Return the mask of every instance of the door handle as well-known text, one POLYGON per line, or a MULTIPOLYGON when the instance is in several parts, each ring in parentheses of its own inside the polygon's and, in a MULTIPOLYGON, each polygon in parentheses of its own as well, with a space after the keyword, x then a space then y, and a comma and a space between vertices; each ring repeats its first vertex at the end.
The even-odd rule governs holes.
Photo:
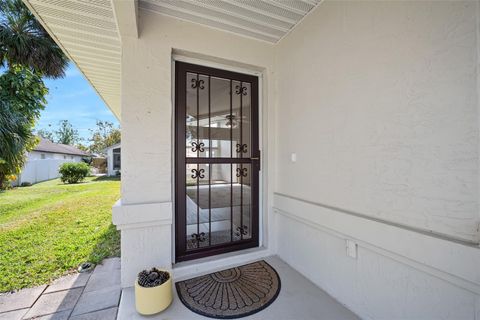
POLYGON ((258 157, 255 157, 251 158, 251 160, 260 160, 260 158, 258 157))

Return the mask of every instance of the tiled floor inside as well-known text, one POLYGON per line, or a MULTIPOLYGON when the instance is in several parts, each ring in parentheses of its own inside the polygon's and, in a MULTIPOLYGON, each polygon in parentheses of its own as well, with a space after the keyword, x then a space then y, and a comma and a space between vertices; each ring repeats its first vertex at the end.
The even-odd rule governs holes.
POLYGON ((105 260, 91 272, 68 275, 56 280, 51 284, 22 290, 15 293, 0 294, 0 320, 17 320, 26 319, 49 320, 116 320, 121 291, 120 282, 120 258, 112 258, 105 260))
MULTIPOLYGON (((275 268, 281 279, 281 290, 279 296, 270 306, 256 314, 241 319, 284 320, 358 320, 359 318, 334 299, 321 289, 315 285, 276 256, 264 258, 269 264, 275 268)), ((194 313, 185 307, 179 299, 175 291, 174 296, 174 300, 168 309, 161 313, 153 316, 145 317, 141 316, 135 311, 134 294, 133 288, 128 288, 123 290, 118 314, 118 320, 131 320, 140 319, 161 320, 174 319, 184 320, 197 319, 210 319, 194 313)))

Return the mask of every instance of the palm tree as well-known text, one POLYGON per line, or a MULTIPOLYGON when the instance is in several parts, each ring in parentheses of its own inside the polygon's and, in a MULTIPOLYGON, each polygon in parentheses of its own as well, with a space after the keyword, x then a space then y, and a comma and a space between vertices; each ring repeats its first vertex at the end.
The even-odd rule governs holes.
POLYGON ((58 78, 63 77, 69 60, 21 0, 0 0, 0 72, 0 89, 0 190, 4 186, 4 182, 8 176, 19 172, 25 163, 25 154, 33 148, 37 140, 32 131, 36 121, 45 106, 45 97, 48 91, 43 82, 41 77, 58 78), (8 70, 1 70, 3 66, 8 70))
POLYGON ((27 117, 17 112, 12 112, 8 104, 5 104, 4 101, 0 101, 0 191, 6 187, 5 182, 8 176, 9 175, 18 173, 24 165, 26 160, 25 150, 31 149, 37 143, 37 139, 33 134, 31 128, 31 123, 27 117))
POLYGON ((65 77, 65 70, 68 63, 68 59, 57 44, 55 43, 42 26, 21 0, 0 0, 0 66, 4 66, 10 67, 14 65, 19 65, 31 68, 32 71, 46 77, 53 78, 65 77))
POLYGON ((28 68, 25 68, 15 65, 0 75, 0 190, 5 187, 5 181, 7 176, 14 175, 20 172, 25 162, 25 153, 31 151, 38 141, 32 130, 36 120, 39 118, 40 111, 44 109, 46 102, 45 97, 48 92, 39 74, 28 68))

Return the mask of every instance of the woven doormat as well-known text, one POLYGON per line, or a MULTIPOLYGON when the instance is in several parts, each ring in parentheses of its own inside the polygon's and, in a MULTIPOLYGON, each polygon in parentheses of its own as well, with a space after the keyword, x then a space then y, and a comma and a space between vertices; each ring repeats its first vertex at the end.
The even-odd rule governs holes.
POLYGON ((266 262, 262 260, 253 263, 213 273, 183 281, 177 282, 176 287, 179 297, 185 306, 194 312, 208 317, 220 319, 231 319, 244 317, 253 314, 262 310, 271 304, 279 294, 281 285, 279 276, 275 270, 266 262))

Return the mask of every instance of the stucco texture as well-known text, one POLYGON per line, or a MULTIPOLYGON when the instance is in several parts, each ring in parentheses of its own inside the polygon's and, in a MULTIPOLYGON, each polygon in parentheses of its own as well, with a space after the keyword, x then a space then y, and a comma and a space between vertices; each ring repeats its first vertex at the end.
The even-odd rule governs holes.
POLYGON ((289 195, 474 242, 479 240, 479 182, 479 154, 477 66, 477 2, 393 1, 379 2, 357 1, 326 1, 287 37, 277 47, 278 107, 277 143, 278 147, 278 171, 276 191, 289 195), (292 151, 297 154, 297 163, 289 162, 292 151))

